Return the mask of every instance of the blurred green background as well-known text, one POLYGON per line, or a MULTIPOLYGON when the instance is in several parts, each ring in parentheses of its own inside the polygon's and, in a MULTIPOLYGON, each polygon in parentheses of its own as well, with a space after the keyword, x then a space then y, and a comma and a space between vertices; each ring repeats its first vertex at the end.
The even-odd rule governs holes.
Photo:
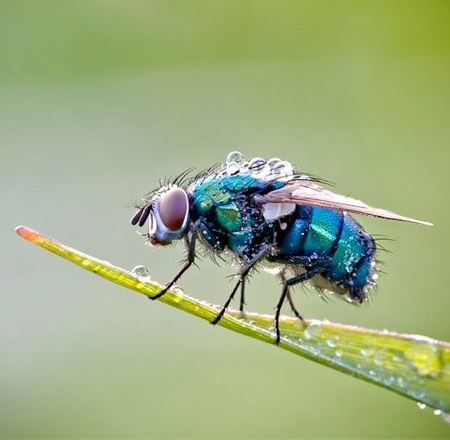
MULTIPOLYGON (((8 1, 0 0, 0 189, 1 203, 0 437, 283 437, 374 438, 378 437, 445 438, 450 428, 429 410, 421 411, 413 402, 272 347, 213 326, 91 276, 14 236, 13 227, 22 223, 127 269, 142 263, 149 267, 153 278, 165 283, 175 272, 183 251, 180 246, 166 250, 150 249, 129 225, 133 202, 157 185, 159 179, 194 166, 200 169, 222 161, 230 150, 240 150, 250 157, 282 157, 337 184, 339 191, 400 213, 436 223, 433 228, 362 218, 367 230, 396 239, 386 244, 393 253, 379 255, 387 263, 370 307, 355 308, 337 300, 327 305, 315 294, 296 293, 297 303, 304 316, 450 339, 448 279, 450 266, 449 175, 450 153, 450 1, 440 1, 8 1)), ((234 271, 205 260, 179 283, 190 293, 215 303, 223 303, 232 284, 225 277, 234 271)), ((254 276, 248 294, 248 310, 272 313, 280 288, 268 274, 254 276)))

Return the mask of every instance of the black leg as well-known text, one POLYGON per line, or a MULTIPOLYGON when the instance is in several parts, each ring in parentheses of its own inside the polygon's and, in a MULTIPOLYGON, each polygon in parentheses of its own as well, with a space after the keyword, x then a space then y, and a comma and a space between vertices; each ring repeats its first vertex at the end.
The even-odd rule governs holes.
POLYGON ((239 310, 240 310, 242 316, 244 315, 245 297, 245 285, 246 279, 244 278, 241 284, 240 301, 240 306, 239 310))
POLYGON ((214 325, 217 324, 223 316, 234 297, 240 285, 241 287, 241 298, 240 309, 242 313, 243 311, 244 301, 245 279, 248 275, 250 271, 257 263, 269 250, 269 246, 264 246, 262 250, 258 254, 252 258, 252 260, 245 264, 241 270, 240 276, 239 280, 234 287, 229 297, 217 316, 210 323, 214 325))
POLYGON ((276 307, 275 321, 276 333, 276 344, 279 344, 280 340, 279 318, 280 317, 281 309, 287 294, 289 286, 285 283, 283 287, 283 289, 280 298, 276 307))
POLYGON ((296 317, 302 321, 303 321, 303 317, 300 315, 295 306, 293 302, 291 294, 289 290, 288 289, 287 298, 289 303, 292 311, 295 315, 296 317))
MULTIPOLYGON (((286 295, 290 305, 292 311, 298 319, 302 320, 303 322, 303 318, 302 317, 297 310, 293 301, 290 291, 288 289, 287 295, 286 295)), ((280 274, 280 277, 284 286, 286 282, 285 272, 283 270, 280 274)))
POLYGON ((229 297, 217 316, 211 321, 211 324, 216 325, 220 320, 223 316, 229 305, 233 299, 236 292, 243 281, 245 279, 245 275, 241 275, 240 279, 239 280, 236 284, 231 293, 229 297))
POLYGON ((155 300, 163 296, 179 279, 190 267, 194 263, 195 257, 195 247, 198 227, 195 223, 193 228, 191 238, 186 242, 188 252, 186 261, 184 265, 181 269, 175 276, 164 288, 161 292, 154 296, 149 299, 155 300))
MULTIPOLYGON (((311 278, 317 274, 323 271, 322 265, 317 267, 311 268, 305 272, 297 276, 284 281, 284 284, 281 296, 276 307, 275 321, 276 333, 276 344, 279 344, 280 340, 280 336, 279 319, 283 303, 287 296, 292 307, 293 305, 290 296, 289 290, 290 286, 303 282, 311 278)), ((294 306, 293 309, 298 318, 303 319, 296 311, 294 306)))

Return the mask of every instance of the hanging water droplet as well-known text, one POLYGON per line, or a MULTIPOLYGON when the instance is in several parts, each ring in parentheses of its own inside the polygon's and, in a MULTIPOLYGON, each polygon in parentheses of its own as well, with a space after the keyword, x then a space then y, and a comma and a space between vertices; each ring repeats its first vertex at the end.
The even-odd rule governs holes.
POLYGON ((426 408, 426 404, 425 404, 421 402, 417 402, 417 404, 418 408, 422 410, 426 408))
POLYGON ((442 416, 443 420, 447 423, 450 423, 450 413, 444 413, 443 411, 442 416))
POLYGON ((266 272, 272 275, 278 275, 281 271, 282 270, 281 266, 263 266, 262 269, 266 272))
POLYGON ((442 413, 443 412, 439 409, 437 409, 433 411, 433 414, 437 416, 440 416, 442 413))

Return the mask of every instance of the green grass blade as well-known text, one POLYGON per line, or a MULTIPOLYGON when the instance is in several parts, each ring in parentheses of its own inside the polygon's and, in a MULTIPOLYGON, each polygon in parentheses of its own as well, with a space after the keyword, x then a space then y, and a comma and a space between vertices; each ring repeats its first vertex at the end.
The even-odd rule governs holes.
MULTIPOLYGON (((300 355, 319 363, 387 389, 446 413, 450 413, 450 343, 436 340, 423 336, 376 330, 316 320, 306 320, 302 322, 295 318, 282 317, 280 323, 282 337, 279 347, 300 355)), ((24 226, 19 226, 15 231, 22 237, 102 277, 147 296, 152 297, 161 291, 162 286, 125 270, 64 245, 24 226)), ((274 317, 247 312, 243 318, 239 312, 230 309, 217 325, 271 344, 275 344, 274 317)), ((208 321, 212 321, 221 308, 196 299, 175 288, 158 300, 208 321)))

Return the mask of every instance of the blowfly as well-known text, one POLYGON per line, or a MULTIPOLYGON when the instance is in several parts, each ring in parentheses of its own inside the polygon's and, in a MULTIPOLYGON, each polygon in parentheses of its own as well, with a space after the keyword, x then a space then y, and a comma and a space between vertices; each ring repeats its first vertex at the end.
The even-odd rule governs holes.
POLYGON ((353 303, 359 304, 365 301, 377 278, 376 242, 350 214, 358 214, 425 225, 431 224, 382 209, 372 207, 356 199, 337 194, 323 187, 323 181, 311 175, 295 172, 291 163, 277 158, 266 160, 257 157, 247 161, 239 151, 228 154, 225 164, 213 167, 193 177, 188 177, 189 171, 148 194, 131 220, 132 225, 143 226, 148 223, 148 232, 144 234, 151 245, 167 245, 176 240, 184 240, 188 256, 181 269, 154 299, 163 296, 194 263, 198 244, 238 266, 237 281, 222 309, 211 323, 216 324, 224 314, 236 293, 240 289, 240 309, 243 313, 246 279, 257 266, 276 268, 282 287, 275 314, 276 342, 280 341, 279 319, 283 303, 287 300, 296 316, 303 319, 296 309, 291 296, 291 287, 307 281, 320 292, 330 291, 353 303))

